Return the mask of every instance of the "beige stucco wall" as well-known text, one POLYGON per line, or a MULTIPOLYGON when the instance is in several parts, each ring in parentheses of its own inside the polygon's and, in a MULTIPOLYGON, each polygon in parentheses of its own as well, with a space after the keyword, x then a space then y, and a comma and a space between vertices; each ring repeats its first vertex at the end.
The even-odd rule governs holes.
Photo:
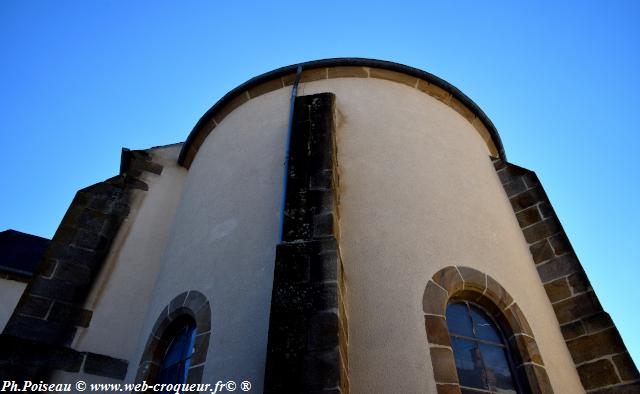
MULTIPOLYGON (((86 351, 128 360, 130 372, 135 369, 139 361, 136 351, 143 335, 141 331, 143 317, 147 314, 151 296, 173 220, 173 216, 181 194, 182 185, 187 171, 175 163, 182 145, 170 145, 165 147, 155 148, 148 151, 153 161, 163 166, 163 172, 159 175, 144 171, 141 179, 150 186, 148 191, 135 191, 129 215, 123 223, 114 241, 99 277, 86 304, 86 308, 94 311, 89 328, 79 330, 74 341, 73 348, 79 351, 86 351)), ((101 378, 96 377, 90 381, 97 381, 101 378)))
MULTIPOLYGON (((161 310, 177 295, 188 290, 198 290, 208 298, 212 312, 212 332, 202 383, 214 383, 219 380, 252 381, 254 392, 261 392, 264 371, 273 271, 278 231, 284 145, 288 121, 289 89, 283 89, 254 99, 237 109, 223 120, 205 140, 188 173, 183 192, 150 308, 150 312, 146 316, 143 331, 148 336, 161 310)), ((141 340, 138 352, 142 353, 145 341, 141 340)))
POLYGON ((433 98, 401 84, 380 80, 339 79, 305 84, 299 94, 309 94, 327 91, 335 92, 339 112, 338 143, 338 160, 340 179, 340 210, 341 246, 348 296, 350 385, 354 393, 377 392, 436 393, 426 340, 421 300, 426 283, 435 272, 448 265, 466 265, 487 273, 499 281, 521 307, 531 326, 540 348, 554 391, 561 393, 578 393, 583 391, 573 363, 560 332, 554 313, 539 279, 523 236, 489 159, 486 145, 468 122, 452 109, 433 98))
POLYGON ((10 318, 23 292, 26 287, 26 283, 5 279, 0 279, 0 333, 3 331, 6 324, 10 318))

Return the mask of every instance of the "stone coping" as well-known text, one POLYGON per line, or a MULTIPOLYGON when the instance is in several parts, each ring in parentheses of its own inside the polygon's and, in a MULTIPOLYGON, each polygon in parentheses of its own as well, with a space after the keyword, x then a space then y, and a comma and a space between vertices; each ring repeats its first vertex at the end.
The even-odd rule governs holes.
POLYGON ((178 163, 186 168, 190 167, 201 145, 211 131, 232 111, 251 99, 267 93, 293 84, 298 66, 302 67, 301 83, 326 79, 341 78, 378 78, 405 84, 431 95, 454 109, 472 124, 487 144, 492 155, 499 158, 506 159, 501 139, 494 125, 479 106, 457 88, 440 78, 422 70, 396 63, 380 60, 361 58, 332 58, 301 63, 283 67, 253 78, 233 89, 224 96, 201 117, 185 141, 179 156, 178 163))

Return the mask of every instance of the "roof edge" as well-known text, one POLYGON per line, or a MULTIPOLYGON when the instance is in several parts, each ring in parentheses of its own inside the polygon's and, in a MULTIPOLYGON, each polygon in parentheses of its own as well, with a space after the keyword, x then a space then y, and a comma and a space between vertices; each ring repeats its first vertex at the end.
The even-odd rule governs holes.
POLYGON ((493 123, 477 104, 453 85, 442 79, 430 73, 416 68, 393 62, 381 60, 364 58, 329 58, 290 65, 273 70, 252 78, 228 92, 209 109, 198 121, 188 136, 181 150, 178 160, 178 164, 187 168, 191 165, 187 161, 187 156, 201 132, 206 132, 205 127, 214 121, 214 115, 237 97, 255 87, 264 83, 290 74, 294 74, 299 66, 306 70, 329 67, 346 67, 353 66, 368 67, 392 71, 408 75, 423 80, 436 86, 451 94, 451 96, 459 101, 466 107, 483 123, 490 135, 491 139, 497 150, 500 158, 507 159, 499 133, 493 123))

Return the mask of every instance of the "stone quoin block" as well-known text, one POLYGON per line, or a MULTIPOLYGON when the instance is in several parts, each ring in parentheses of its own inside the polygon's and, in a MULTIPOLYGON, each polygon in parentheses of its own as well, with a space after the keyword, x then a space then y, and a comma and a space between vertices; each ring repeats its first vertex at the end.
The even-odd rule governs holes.
POLYGON ((541 216, 537 206, 532 206, 528 208, 517 213, 516 217, 520 226, 523 228, 539 222, 542 220, 542 216, 541 216))
POLYGON ((558 278, 563 277, 581 270, 580 264, 574 254, 567 254, 555 258, 537 266, 538 273, 543 284, 558 278))
POLYGON ((572 295, 571 290, 565 277, 560 279, 546 283, 544 286, 546 292, 549 299, 552 303, 568 298, 572 295))
POLYGON ((619 378, 618 378, 614 367, 610 360, 606 359, 600 360, 585 364, 580 365, 577 369, 581 380, 585 389, 589 390, 592 389, 612 385, 620 382, 619 378))
POLYGON ((616 328, 611 328, 606 330, 596 333, 579 337, 575 339, 568 341, 567 345, 572 356, 576 364, 578 364, 610 354, 622 353, 626 350, 616 328))
POLYGON ((478 292, 478 293, 482 294, 486 288, 486 283, 487 279, 485 274, 479 271, 466 267, 460 267, 459 265, 458 270, 463 278, 464 282, 464 289, 478 292))
POLYGON ((612 359, 620 376, 623 381, 628 381, 640 379, 640 375, 635 365, 628 352, 626 352, 621 354, 615 355, 612 359))
POLYGON ((458 378, 453 353, 450 348, 430 347, 430 353, 432 362, 435 381, 438 383, 458 383, 458 378))
POLYGON ((455 267, 450 266, 440 270, 435 274, 433 275, 432 280, 446 290, 448 294, 452 294, 456 292, 464 289, 464 281, 462 277, 458 271, 455 267))
POLYGON ((446 321, 444 317, 428 315, 425 315, 425 323, 427 334, 427 338, 430 344, 442 345, 443 346, 451 347, 447 325, 446 321))
POLYGON ((602 308, 599 303, 593 292, 589 292, 555 303, 553 306, 555 312, 559 323, 562 324, 570 322, 586 316, 592 315, 602 310, 602 308))
POLYGON ((436 384, 437 394, 461 394, 460 386, 456 384, 436 384))
POLYGON ((544 239, 540 241, 530 245, 530 251, 534 261, 537 264, 548 260, 552 258, 556 255, 552 247, 547 239, 544 239))
POLYGON ((126 376, 128 365, 127 361, 92 353, 87 353, 84 361, 83 372, 95 375, 108 377, 121 380, 126 376))
POLYGON ((432 281, 429 281, 426 287, 423 297, 423 312, 427 314, 437 315, 444 316, 446 305, 448 298, 448 294, 446 290, 436 284, 432 281))

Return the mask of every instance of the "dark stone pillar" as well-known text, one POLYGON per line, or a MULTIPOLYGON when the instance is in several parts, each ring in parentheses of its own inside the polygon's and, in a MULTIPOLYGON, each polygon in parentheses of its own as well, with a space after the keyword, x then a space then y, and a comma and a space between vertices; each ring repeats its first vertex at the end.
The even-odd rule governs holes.
POLYGON ((609 315, 603 310, 539 180, 534 172, 498 159, 492 158, 495 168, 511 204, 531 253, 539 275, 552 305, 569 351, 573 359, 585 390, 595 393, 625 393, 637 392, 640 381, 640 375, 609 315))
POLYGON ((346 356, 340 352, 341 308, 342 297, 339 288, 339 255, 337 249, 336 173, 334 109, 334 94, 325 93, 296 98, 290 149, 288 180, 282 242, 277 247, 271 308, 265 386, 265 393, 339 393, 344 391, 341 387, 342 358, 346 356))

